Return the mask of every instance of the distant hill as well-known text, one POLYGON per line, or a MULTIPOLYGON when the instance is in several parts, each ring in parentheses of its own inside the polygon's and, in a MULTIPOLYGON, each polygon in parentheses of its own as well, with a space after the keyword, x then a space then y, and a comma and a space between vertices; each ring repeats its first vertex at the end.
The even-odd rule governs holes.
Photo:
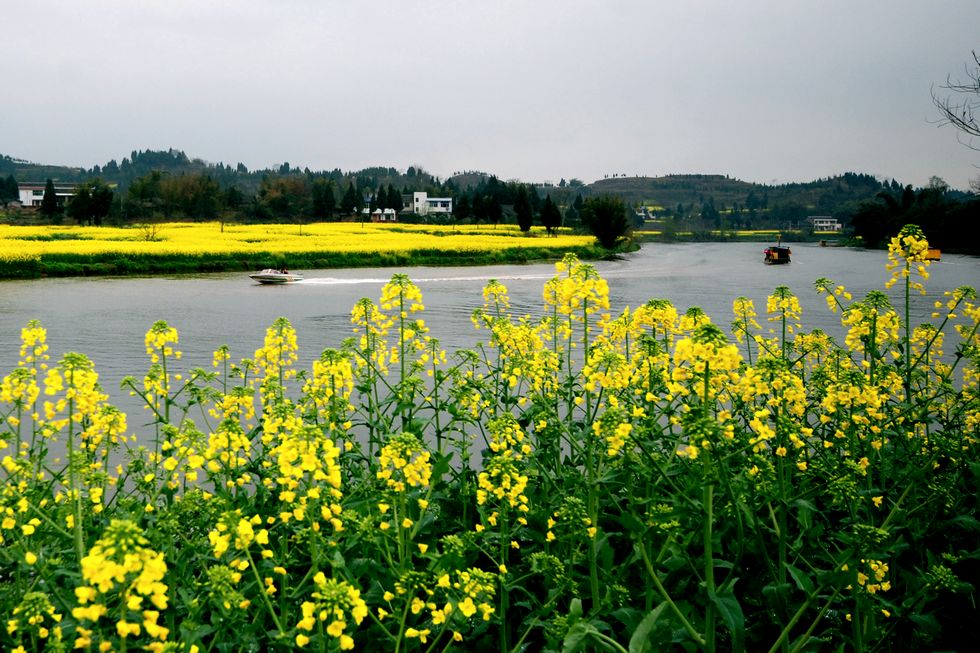
POLYGON ((75 183, 98 177, 124 191, 135 180, 157 170, 172 175, 206 175, 225 188, 233 186, 246 193, 254 193, 260 186, 263 178, 269 176, 308 175, 333 179, 340 187, 353 179, 360 189, 375 189, 380 184, 402 187, 423 187, 441 183, 438 179, 421 168, 411 167, 404 173, 392 167, 376 166, 357 171, 344 172, 339 169, 315 171, 293 167, 287 162, 268 168, 250 170, 240 162, 234 166, 222 163, 210 163, 198 158, 188 157, 182 150, 169 149, 160 151, 148 150, 135 150, 118 162, 114 159, 91 168, 83 168, 35 163, 5 155, 0 155, 0 177, 13 176, 17 182, 52 180, 56 182, 75 183))
MULTIPOLYGON (((751 183, 721 175, 683 174, 654 177, 616 177, 599 180, 591 184, 543 185, 537 187, 540 197, 549 194, 559 205, 568 206, 578 195, 615 194, 634 206, 654 207, 653 213, 684 215, 702 214, 706 210, 764 213, 776 219, 796 220, 811 214, 843 216, 851 214, 861 201, 872 199, 882 190, 902 190, 897 182, 881 182, 871 175, 858 173, 846 174, 810 182, 776 185, 751 183)), ((491 173, 476 171, 459 172, 442 181, 416 165, 403 172, 393 167, 378 166, 356 171, 298 169, 285 163, 259 170, 250 170, 242 164, 209 163, 174 149, 162 150, 134 150, 120 161, 112 160, 88 169, 84 168, 35 163, 0 154, 0 178, 11 176, 18 182, 32 181, 79 182, 98 177, 124 191, 135 180, 157 170, 172 175, 207 175, 224 189, 233 187, 246 194, 255 194, 266 177, 299 175, 328 178, 334 181, 340 191, 352 181, 364 192, 390 185, 397 189, 427 189, 433 192, 452 194, 473 189, 492 177, 491 173)))
POLYGON ((847 173, 839 176, 803 183, 772 185, 751 183, 721 175, 682 174, 659 177, 616 177, 596 181, 588 187, 591 192, 614 194, 635 205, 662 207, 671 211, 681 204, 686 211, 698 211, 709 201, 719 211, 737 207, 741 210, 772 210, 792 208, 815 214, 830 215, 853 209, 855 203, 872 198, 884 188, 900 188, 898 182, 884 183, 869 174, 847 173))

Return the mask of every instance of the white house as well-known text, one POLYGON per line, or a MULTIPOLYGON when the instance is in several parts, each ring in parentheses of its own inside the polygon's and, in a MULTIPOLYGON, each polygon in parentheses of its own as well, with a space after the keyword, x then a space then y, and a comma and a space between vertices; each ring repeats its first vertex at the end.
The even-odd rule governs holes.
MULTIPOLYGON (((42 202, 46 183, 18 183, 19 197, 19 201, 23 207, 39 207, 42 202)), ((77 184, 66 184, 54 183, 55 193, 58 203, 63 205, 67 200, 75 195, 77 190, 77 184)))
POLYGON ((428 197, 426 192, 413 192, 411 208, 416 215, 424 216, 430 213, 441 213, 448 214, 452 213, 452 198, 448 197, 444 198, 432 198, 428 197))
POLYGON ((842 226, 837 219, 829 216, 811 216, 806 219, 812 226, 815 231, 841 231, 842 226))
POLYGON ((371 214, 371 218, 372 222, 397 222, 397 213, 393 208, 379 209, 374 210, 371 214))

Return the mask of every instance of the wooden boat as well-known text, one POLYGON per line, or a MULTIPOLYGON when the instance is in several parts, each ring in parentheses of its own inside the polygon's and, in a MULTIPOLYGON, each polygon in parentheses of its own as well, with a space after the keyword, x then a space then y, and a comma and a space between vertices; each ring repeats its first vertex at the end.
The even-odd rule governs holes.
POLYGON ((764 251, 764 262, 767 264, 782 264, 791 262, 791 249, 786 246, 777 245, 768 247, 764 251))
POLYGON ((291 283, 303 280, 303 276, 295 273, 291 273, 284 269, 274 269, 268 268, 256 273, 250 274, 250 278, 262 284, 269 284, 273 285, 291 283))
POLYGON ((941 261, 941 250, 937 248, 928 248, 924 259, 931 261, 941 261))

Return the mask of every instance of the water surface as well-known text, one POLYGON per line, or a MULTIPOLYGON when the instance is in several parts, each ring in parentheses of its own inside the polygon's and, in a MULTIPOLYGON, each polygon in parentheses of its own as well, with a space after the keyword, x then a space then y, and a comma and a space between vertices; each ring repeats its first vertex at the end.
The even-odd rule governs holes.
MULTIPOLYGON (((307 280, 286 286, 260 286, 241 273, 223 273, 194 276, 48 279, 0 282, 0 374, 16 366, 20 330, 31 319, 40 319, 47 329, 52 362, 70 350, 89 355, 113 401, 126 409, 119 383, 126 374, 141 377, 149 364, 143 346, 144 333, 156 320, 165 320, 179 331, 184 368, 210 365, 212 351, 224 343, 230 346, 233 359, 252 356, 261 345, 265 329, 280 315, 289 319, 297 330, 301 366, 307 368, 325 347, 336 347, 351 334, 350 309, 362 296, 378 301, 382 285, 396 272, 405 272, 422 290, 426 309, 423 315, 434 336, 449 350, 472 346, 486 334, 473 329, 469 316, 482 304, 482 289, 489 279, 496 279, 509 288, 514 314, 541 314, 543 284, 555 274, 553 263, 472 267, 438 267, 302 270, 307 280)), ((595 267, 609 283, 613 312, 657 298, 670 299, 681 311, 698 305, 726 330, 732 319, 732 300, 741 295, 753 299, 760 314, 765 312, 765 297, 778 285, 786 285, 799 296, 804 309, 804 326, 841 335, 839 317, 827 311, 824 300, 813 291, 813 281, 824 276, 846 285, 857 299, 873 289, 882 289, 887 277, 885 252, 794 244, 792 264, 768 267, 762 263, 762 243, 682 243, 650 244, 620 260, 596 262, 595 267)), ((934 300, 946 290, 980 283, 980 258, 948 255, 930 268, 929 295, 913 302, 913 320, 927 320, 934 300)), ((899 302, 897 286, 889 295, 899 302)))

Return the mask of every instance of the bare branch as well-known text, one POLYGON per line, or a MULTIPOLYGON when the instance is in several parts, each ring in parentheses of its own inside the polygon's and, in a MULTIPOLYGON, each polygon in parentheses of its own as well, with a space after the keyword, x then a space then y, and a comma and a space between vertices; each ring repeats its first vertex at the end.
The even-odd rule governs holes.
POLYGON ((980 66, 980 56, 974 50, 972 54, 975 66, 967 64, 963 67, 967 78, 963 80, 947 77, 946 83, 939 87, 942 91, 938 95, 934 86, 931 92, 933 102, 940 113, 939 125, 951 125, 959 132, 958 140, 971 149, 980 150, 980 146, 974 145, 973 138, 980 138, 980 66), (966 134, 966 141, 959 137, 966 134))

